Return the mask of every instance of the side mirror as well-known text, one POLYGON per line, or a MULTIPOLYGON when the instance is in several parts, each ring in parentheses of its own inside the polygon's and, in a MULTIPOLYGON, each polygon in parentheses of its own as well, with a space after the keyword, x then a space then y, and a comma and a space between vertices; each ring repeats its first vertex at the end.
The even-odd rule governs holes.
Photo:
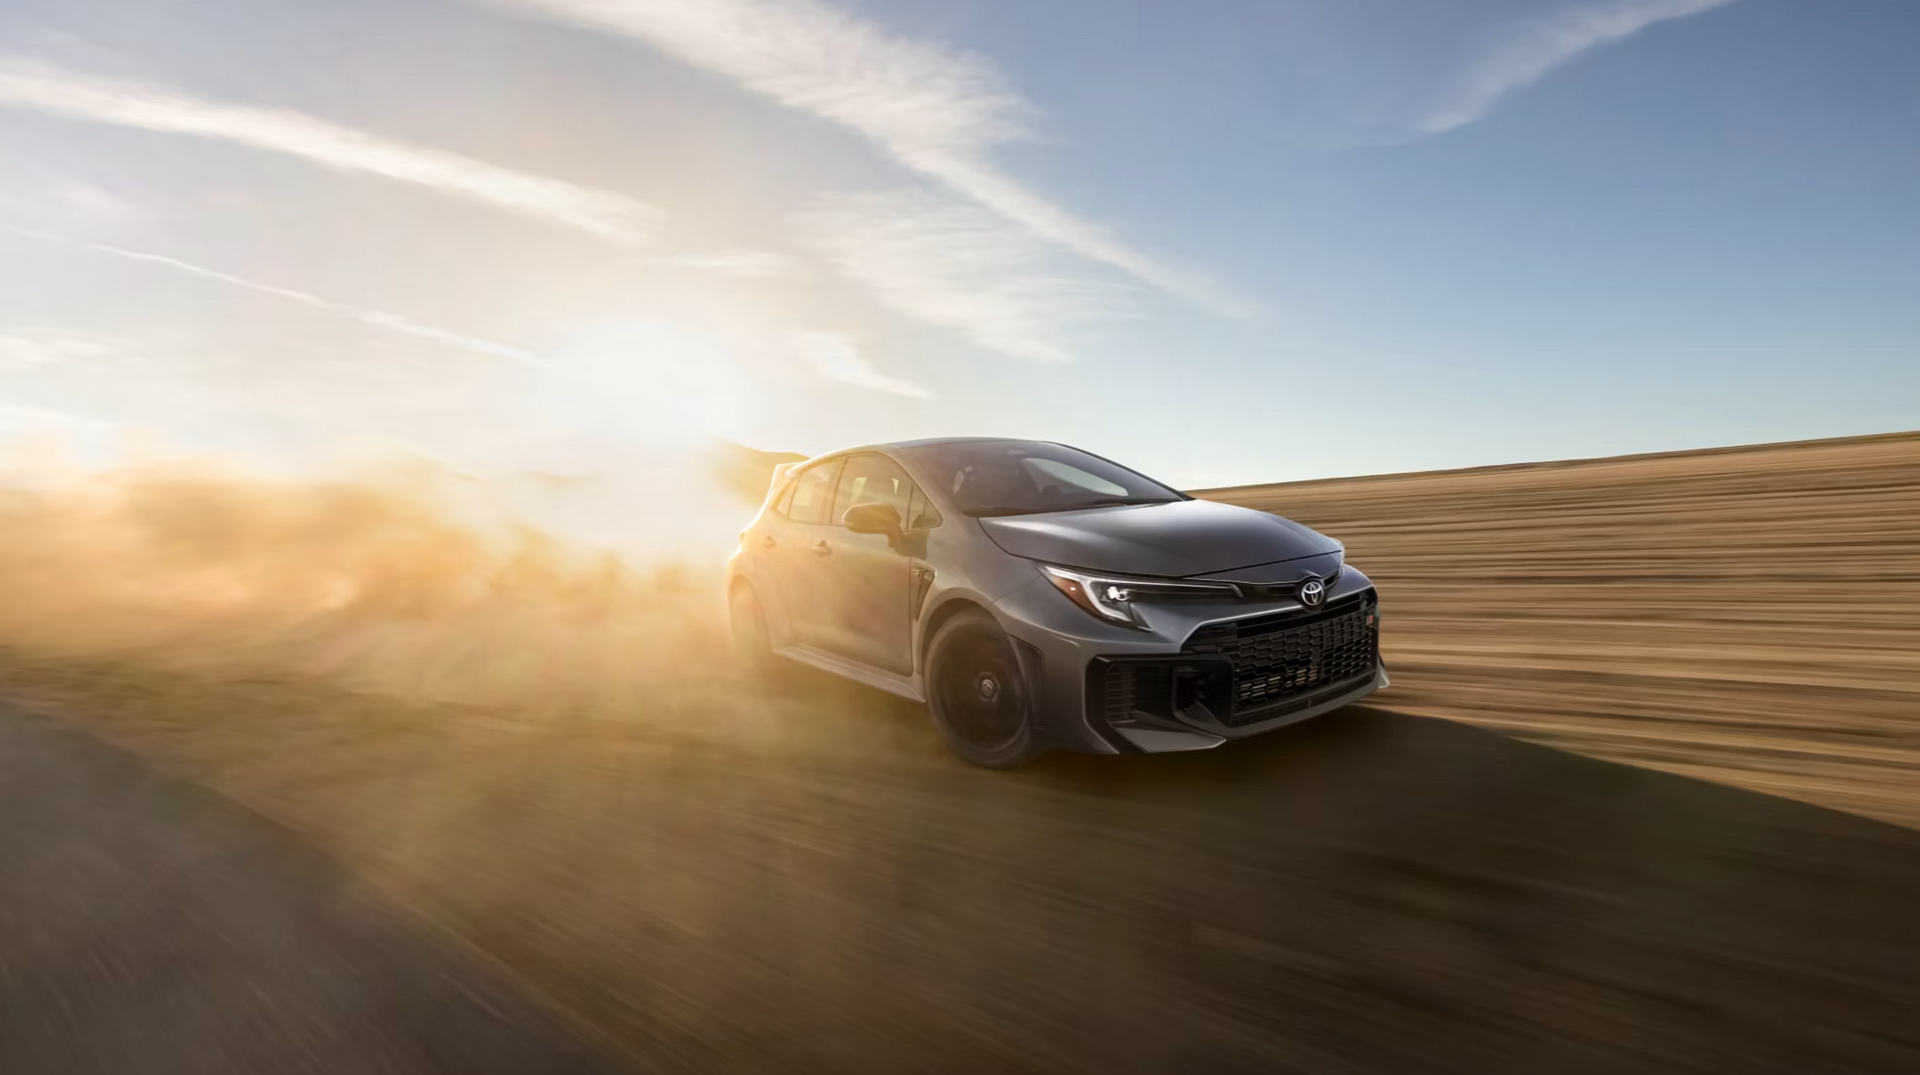
POLYGON ((887 535, 890 540, 896 539, 902 534, 903 524, 898 508, 890 504, 879 502, 867 502, 850 507, 843 517, 844 526, 854 533, 887 535))

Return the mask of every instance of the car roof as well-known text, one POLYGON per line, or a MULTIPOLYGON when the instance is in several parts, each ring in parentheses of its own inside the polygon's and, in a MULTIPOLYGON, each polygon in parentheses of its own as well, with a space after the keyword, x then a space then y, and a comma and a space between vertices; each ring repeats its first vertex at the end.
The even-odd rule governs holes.
MULTIPOLYGON (((799 470, 817 463, 855 453, 892 450, 948 444, 1005 442, 1018 443, 1056 443, 1031 438, 968 436, 952 436, 876 443, 846 447, 823 452, 804 461, 788 465, 789 470, 799 470)), ((782 471, 782 476, 789 471, 782 471)))
POLYGON ((910 448, 945 444, 966 443, 999 442, 1052 443, 1031 438, 969 436, 954 436, 890 442, 876 446, 892 448, 910 448))

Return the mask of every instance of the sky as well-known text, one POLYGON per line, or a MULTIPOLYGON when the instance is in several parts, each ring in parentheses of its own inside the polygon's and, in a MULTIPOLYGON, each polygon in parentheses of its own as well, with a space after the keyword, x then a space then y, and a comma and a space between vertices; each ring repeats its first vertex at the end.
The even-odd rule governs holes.
POLYGON ((1188 488, 1893 431, 1920 427, 1920 12, 1910 0, 1155 0, 168 0, 9 0, 0 10, 0 433, 288 460, 401 450, 493 473, 586 473, 714 437, 807 454, 875 440, 966 434, 1029 436, 1077 444, 1188 488))

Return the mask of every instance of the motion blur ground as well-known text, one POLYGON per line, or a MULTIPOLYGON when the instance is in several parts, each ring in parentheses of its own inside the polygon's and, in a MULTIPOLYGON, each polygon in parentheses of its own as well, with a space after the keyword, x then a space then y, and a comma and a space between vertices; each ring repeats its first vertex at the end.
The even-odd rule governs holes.
POLYGON ((68 1075, 336 1075, 405 1075, 433 1071, 494 1075, 609 1075, 618 1069, 574 1038, 564 1020, 527 1002, 498 969, 372 893, 365 884, 273 825, 200 788, 155 776, 134 758, 0 702, 0 867, 0 904, 7 926, 0 956, 0 1071, 68 1075))
MULTIPOLYGON (((408 498, 374 490, 202 484, 196 512, 142 512, 138 481, 82 513, 60 497, 10 500, 0 584, 37 598, 36 615, 8 619, 0 691, 13 704, 115 741, 162 769, 260 812, 495 965, 523 995, 644 1071, 1587 1071, 1900 1072, 1918 1065, 1920 834, 1795 802, 1563 753, 1448 722, 1365 708, 1218 751, 1144 757, 1058 757, 1013 774, 976 772, 948 755, 918 706, 802 669, 763 691, 731 664, 713 577, 621 565, 553 541, 457 540, 464 527, 408 498), (190 579, 213 602, 177 630, 146 623, 160 581, 190 579), (280 555, 236 556, 259 538, 307 530, 326 541, 280 555), (107 550, 123 570, 84 574, 82 550, 107 550)), ((1861 766, 1853 806, 1881 816, 1911 816, 1913 785, 1890 778, 1916 755, 1889 706, 1920 624, 1898 520, 1908 517, 1920 439, 1907 436, 1555 467, 1260 489, 1322 526, 1342 505, 1351 548, 1412 605, 1386 643, 1410 698, 1474 715, 1459 648, 1477 631, 1604 641, 1623 619, 1645 647, 1618 704, 1585 703, 1586 749, 1613 734, 1730 782, 1776 785, 1781 764, 1861 766), (1690 609, 1761 607, 1773 585, 1749 583, 1760 560, 1679 536, 1729 527, 1764 541, 1835 547, 1831 526, 1866 534, 1877 555, 1800 558, 1810 588, 1869 585, 1875 626, 1796 635, 1827 667, 1891 665, 1853 689, 1794 687, 1794 666, 1769 662, 1802 719, 1763 721, 1726 650, 1671 644, 1702 629, 1663 610, 1683 585, 1690 609), (1597 555, 1594 519, 1553 530, 1542 506, 1566 488, 1591 505, 1599 474, 1618 513, 1605 540, 1644 561, 1660 548, 1665 584, 1581 582, 1569 558, 1597 555), (1527 586, 1614 617, 1518 619, 1527 586), (1501 589, 1479 581, 1524 563, 1539 577, 1501 589), (1804 496, 1845 510, 1804 512, 1804 496), (1649 719, 1653 703, 1689 717, 1649 719)), ((1 1019, 93 1037, 138 1018, 149 972, 131 965, 121 991, 81 997, 16 979, 1 1019)), ((1568 692, 1523 696, 1498 654, 1478 660, 1490 721, 1543 738, 1565 734, 1568 692)), ((0 906, 56 921, 66 892, 44 863, 14 859, 0 906)), ((1608 646, 1586 646, 1548 686, 1592 690, 1576 660, 1620 659, 1608 646)), ((274 1004, 303 1005, 297 973, 263 985, 274 1004)))
MULTIPOLYGON (((769 731, 741 735, 722 708, 547 720, 490 708, 400 703, 298 681, 217 682, 86 666, 7 672, 8 688, 278 818, 390 895, 486 951, 545 1005, 569 1013, 643 1072, 1497 1071, 1909 1072, 1920 1053, 1913 954, 1919 950, 1920 835, 1795 803, 1560 753, 1449 723, 1362 709, 1216 752, 1120 758, 1062 756, 1014 774, 975 771, 945 753, 914 706, 809 672, 776 697, 753 699, 769 731)), ((54 1001, 32 991, 6 1018, 33 1018, 54 1001)), ((87 1019, 131 1018, 137 1004, 101 1002, 87 1019)))
POLYGON ((1347 538, 1350 552, 1394 598, 1387 653, 1397 678, 1390 704, 1401 711, 1461 720, 1576 751, 1789 796, 1910 825, 1920 825, 1914 767, 1920 756, 1920 434, 1903 434, 1211 491, 1201 495, 1288 513, 1347 538))

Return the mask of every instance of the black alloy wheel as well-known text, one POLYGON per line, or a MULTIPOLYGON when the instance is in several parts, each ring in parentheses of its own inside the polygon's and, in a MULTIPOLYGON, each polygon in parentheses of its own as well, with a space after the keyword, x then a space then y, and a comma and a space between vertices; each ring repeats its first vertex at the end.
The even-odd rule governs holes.
POLYGON ((1034 733, 1028 686, 1009 639, 994 620, 983 611, 967 611, 942 624, 931 645, 926 680, 930 711, 951 748, 969 762, 989 768, 1010 768, 1028 763, 1045 751, 1034 733))

